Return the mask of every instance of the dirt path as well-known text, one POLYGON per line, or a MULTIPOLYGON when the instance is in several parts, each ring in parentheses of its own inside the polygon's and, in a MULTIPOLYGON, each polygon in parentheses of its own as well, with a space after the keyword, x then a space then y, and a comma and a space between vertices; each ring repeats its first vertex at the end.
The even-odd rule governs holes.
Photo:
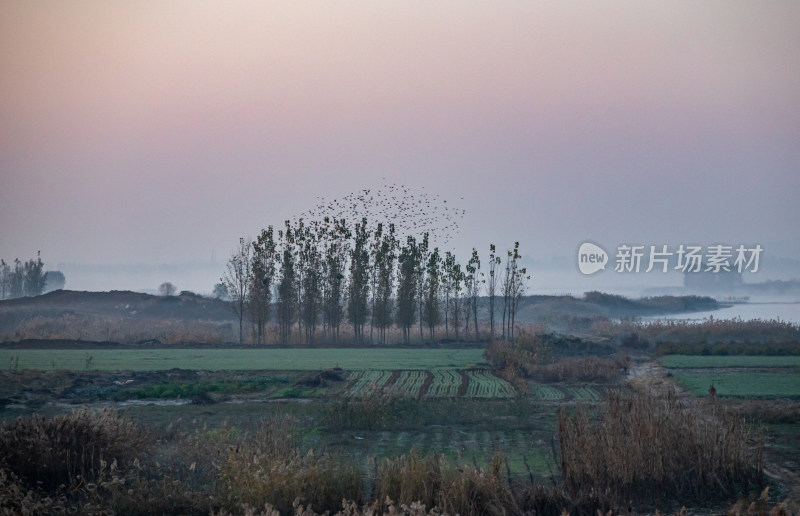
MULTIPOLYGON (((780 486, 780 497, 782 501, 788 498, 795 500, 800 500, 800 466, 796 463, 773 447, 766 445, 764 450, 766 466, 764 472, 768 483, 780 486)), ((631 368, 628 373, 627 380, 632 386, 654 391, 670 386, 675 388, 676 392, 689 403, 694 404, 709 402, 704 398, 695 398, 672 381, 667 370, 657 361, 644 361, 631 368)))
POLYGON ((659 361, 645 361, 637 364, 628 370, 627 380, 633 387, 640 387, 650 391, 662 390, 667 387, 674 387, 677 393, 682 396, 690 396, 681 387, 673 383, 670 378, 666 369, 660 365, 659 361))
POLYGON ((789 461, 786 457, 769 447, 765 447, 765 453, 766 465, 764 471, 767 482, 780 485, 781 489, 780 498, 783 500, 790 498, 795 501, 800 500, 800 472, 796 463, 789 461))

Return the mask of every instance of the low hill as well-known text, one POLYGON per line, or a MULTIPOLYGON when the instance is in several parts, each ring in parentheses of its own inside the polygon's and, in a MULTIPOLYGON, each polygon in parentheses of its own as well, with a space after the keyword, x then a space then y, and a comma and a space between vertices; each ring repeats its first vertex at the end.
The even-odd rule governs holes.
POLYGON ((38 312, 52 315, 60 312, 74 314, 119 316, 128 317, 150 317, 170 319, 227 321, 233 318, 229 304, 218 299, 205 297, 185 291, 175 296, 157 296, 129 291, 91 292, 85 291, 58 290, 39 296, 0 301, 0 327, 4 316, 14 312, 38 312))
POLYGON ((93 292, 58 290, 39 296, 0 301, 0 342, 12 343, 27 340, 44 341, 106 342, 127 343, 179 344, 189 342, 217 344, 239 340, 233 328, 239 325, 228 303, 217 299, 204 297, 188 292, 175 296, 158 296, 127 291, 93 292))
MULTIPOLYGON (((173 296, 158 296, 127 291, 94 292, 59 290, 39 296, 0 301, 0 342, 19 342, 25 340, 114 342, 131 344, 155 342, 161 344, 201 343, 206 344, 238 342, 238 320, 227 302, 186 292, 173 296)), ((540 324, 549 331, 583 334, 597 321, 612 318, 630 318, 642 316, 715 309, 719 307, 714 299, 695 296, 664 296, 656 298, 633 299, 591 291, 582 298, 567 296, 527 296, 520 301, 516 324, 540 324)), ((488 298, 479 298, 478 318, 485 329, 488 322, 488 298)), ((502 317, 502 297, 496 299, 496 327, 500 328, 502 317)))

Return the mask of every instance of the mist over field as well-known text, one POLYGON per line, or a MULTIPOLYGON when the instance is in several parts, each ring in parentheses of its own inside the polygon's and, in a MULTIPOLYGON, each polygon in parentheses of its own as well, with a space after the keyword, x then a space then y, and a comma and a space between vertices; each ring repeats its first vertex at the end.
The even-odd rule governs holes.
MULTIPOLYGON (((687 290, 684 286, 684 275, 678 271, 641 273, 614 273, 612 264, 602 273, 588 277, 578 271, 576 255, 554 257, 550 259, 535 259, 525 255, 522 262, 532 273, 529 290, 530 294, 558 295, 565 294, 580 296, 585 292, 596 290, 633 297, 648 295, 691 293, 715 296, 727 294, 707 289, 697 289, 687 290)), ((166 281, 174 283, 179 290, 187 290, 201 294, 210 294, 223 272, 227 255, 207 262, 179 262, 166 264, 92 265, 69 263, 48 264, 49 268, 64 272, 67 278, 66 288, 73 290, 129 290, 156 293, 158 285, 166 281)), ((792 260, 774 261, 767 257, 762 264, 762 269, 756 274, 745 274, 743 281, 747 284, 774 281, 784 281, 800 278, 800 265, 792 260)), ((780 299, 794 301, 800 298, 796 291, 792 290, 785 294, 778 291, 750 292, 750 297, 766 300, 780 299)))

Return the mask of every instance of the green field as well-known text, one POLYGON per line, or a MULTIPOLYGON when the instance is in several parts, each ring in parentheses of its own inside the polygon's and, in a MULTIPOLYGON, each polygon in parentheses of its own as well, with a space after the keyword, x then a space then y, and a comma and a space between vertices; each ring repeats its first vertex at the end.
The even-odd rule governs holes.
POLYGON ((417 397, 426 379, 427 375, 427 371, 402 371, 399 377, 397 378, 389 392, 390 395, 399 396, 417 397))
POLYGON ((591 387, 585 386, 569 387, 568 390, 575 400, 587 402, 593 402, 601 400, 601 396, 599 392, 591 387))
POLYGON ((713 382, 718 397, 770 397, 791 398, 800 397, 800 374, 758 373, 742 373, 701 374, 693 373, 676 373, 673 377, 674 381, 682 385, 695 396, 708 396, 708 390, 713 382))
POLYGON ((380 371, 376 370, 364 371, 355 371, 348 376, 349 385, 345 396, 352 398, 363 398, 373 396, 405 397, 416 398, 421 397, 434 398, 457 397, 462 383, 466 381, 466 391, 462 397, 471 398, 485 398, 489 399, 514 397, 518 394, 509 383, 502 379, 492 375, 490 371, 478 370, 467 370, 465 378, 456 370, 437 369, 432 371, 418 370, 404 370, 395 375, 392 370, 380 371))
POLYGON ((465 369, 485 365, 481 349, 434 349, 362 348, 314 349, 302 348, 282 349, 157 349, 143 350, 135 349, 111 350, 107 349, 85 350, 0 349, 0 367, 8 369, 63 370, 167 370, 175 368, 197 370, 321 370, 338 367, 348 370, 408 370, 465 369))
POLYGON ((730 356, 684 355, 666 355, 660 358, 661 365, 668 368, 723 368, 746 367, 795 367, 800 366, 800 356, 750 356, 746 355, 730 356))
POLYGON ((562 390, 556 387, 545 385, 536 385, 531 388, 531 393, 534 399, 545 401, 557 401, 562 400, 565 396, 562 390))
POLYGON ((514 388, 506 381, 496 377, 488 371, 468 371, 467 375, 469 380, 466 396, 476 398, 496 398, 513 397, 517 394, 514 388))
POLYGON ((360 371, 353 373, 349 378, 354 383, 347 395, 351 397, 365 397, 378 394, 382 391, 384 385, 392 375, 391 371, 370 370, 368 371, 360 371))
POLYGON ((426 395, 429 397, 453 397, 457 396, 460 387, 462 383, 462 378, 458 371, 443 369, 433 371, 433 380, 426 395))

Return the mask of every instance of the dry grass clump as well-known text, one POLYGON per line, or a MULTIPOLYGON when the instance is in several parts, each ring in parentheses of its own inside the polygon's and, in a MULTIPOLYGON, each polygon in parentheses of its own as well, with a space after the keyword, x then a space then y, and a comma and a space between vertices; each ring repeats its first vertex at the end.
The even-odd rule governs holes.
POLYGON ((769 487, 766 487, 758 496, 752 495, 746 498, 739 499, 728 511, 728 516, 792 516, 800 514, 800 505, 791 499, 787 499, 774 505, 770 504, 769 495, 769 487))
POLYGON ((505 457, 499 454, 493 456, 487 469, 470 466, 457 467, 448 463, 443 457, 431 454, 424 456, 413 448, 409 454, 392 459, 387 459, 378 466, 376 493, 376 500, 393 500, 409 506, 417 501, 419 507, 433 507, 445 514, 512 514, 520 512, 507 478, 505 457))
POLYGON ((84 409, 47 419, 37 415, 4 424, 0 430, 0 514, 115 514, 138 515, 161 514, 207 514, 216 504, 217 455, 213 451, 216 444, 200 433, 188 434, 175 430, 162 431, 157 442, 154 432, 139 427, 130 419, 110 410, 95 412, 84 409))
MULTIPOLYGON (((354 501, 344 500, 340 504, 341 509, 334 513, 333 516, 444 516, 436 507, 426 511, 425 505, 418 502, 410 504, 399 504, 387 499, 384 504, 375 503, 360 505, 354 501)), ((211 511, 211 516, 231 516, 235 515, 250 516, 280 516, 281 512, 271 504, 267 503, 260 509, 249 506, 245 506, 241 512, 233 512, 223 509, 218 512, 211 511)), ((294 506, 293 516, 323 516, 312 507, 307 507, 297 502, 294 506)), ((331 512, 325 512, 324 516, 330 516, 331 512)))
POLYGON ((67 504, 64 496, 48 497, 25 487, 18 477, 4 468, 0 466, 0 515, 6 516, 19 515, 56 514, 67 512, 67 504))
POLYGON ((617 378, 622 370, 626 370, 630 364, 630 357, 623 353, 616 360, 594 357, 575 357, 563 359, 550 364, 539 366, 532 372, 531 377, 542 382, 605 382, 617 378))
POLYGON ((219 485, 220 493, 227 505, 260 507, 269 502, 276 510, 286 514, 291 513, 297 502, 321 511, 338 509, 343 499, 362 501, 362 481, 360 468, 344 459, 327 455, 317 456, 311 450, 306 454, 300 453, 296 420, 291 416, 265 421, 254 435, 248 436, 228 451, 227 459, 220 469, 219 485))
POLYGON ((683 500, 700 500, 733 495, 740 489, 762 482, 764 463, 761 435, 749 428, 742 417, 715 405, 711 412, 685 407, 672 389, 660 393, 640 392, 627 393, 609 392, 608 407, 594 423, 587 407, 580 407, 570 415, 564 406, 559 409, 558 420, 562 476, 567 489, 575 495, 589 489, 608 493, 616 502, 629 499, 652 500, 669 494, 683 500))
POLYGON ((785 399, 758 400, 750 399, 741 399, 737 400, 726 400, 726 406, 730 407, 749 419, 764 424, 787 424, 800 423, 800 401, 785 399))
POLYGON ((615 359, 602 358, 591 356, 572 357, 551 361, 549 350, 548 338, 552 340, 554 336, 538 333, 522 332, 515 342, 499 341, 491 341, 484 354, 495 374, 509 382, 520 392, 528 392, 527 379, 534 379, 541 382, 560 382, 564 381, 581 382, 606 382, 615 380, 630 366, 630 358, 626 353, 622 353, 615 359))
POLYGON ((533 371, 547 359, 547 346, 540 333, 521 330, 514 342, 492 339, 483 354, 492 367, 494 373, 510 383, 520 392, 527 392, 529 387, 525 378, 530 377, 533 371))
MULTIPOLYGON (((142 430, 131 420, 111 410, 93 412, 84 408, 48 419, 37 415, 0 426, 0 514, 59 514, 63 513, 102 514, 117 512, 128 514, 152 514, 155 509, 161 508, 168 513, 174 508, 173 501, 187 491, 163 475, 156 481, 144 471, 140 458, 146 461, 155 443, 150 433, 142 430)), ((194 496, 185 496, 184 507, 195 505, 194 496)))
POLYGON ((20 418, 13 422, 0 425, 0 466, 18 478, 26 487, 54 491, 58 489, 69 490, 95 483, 101 463, 116 461, 121 467, 132 463, 138 454, 147 453, 150 442, 147 436, 133 421, 109 409, 94 413, 83 407, 68 414, 58 415, 49 420, 37 414, 27 418, 20 418))

